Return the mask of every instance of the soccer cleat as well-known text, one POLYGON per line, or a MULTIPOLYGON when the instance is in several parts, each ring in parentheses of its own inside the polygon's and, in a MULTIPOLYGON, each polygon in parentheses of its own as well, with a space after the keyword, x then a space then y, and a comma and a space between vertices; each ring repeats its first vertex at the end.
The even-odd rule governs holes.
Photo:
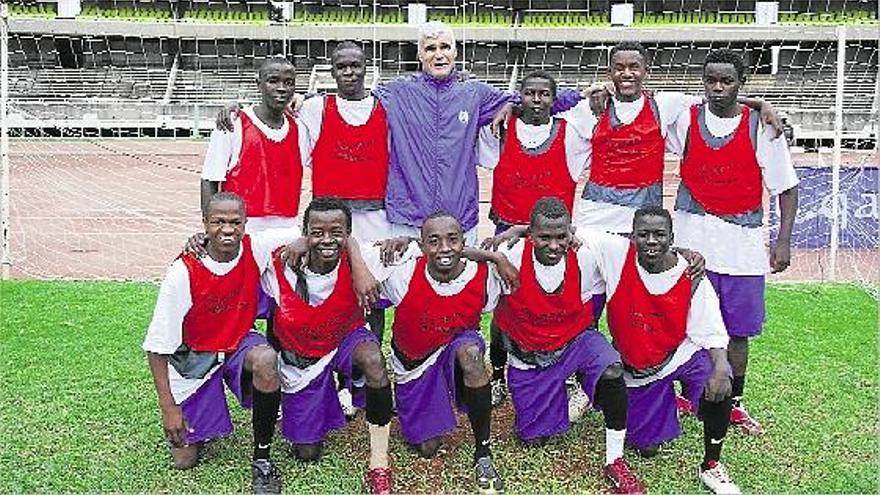
POLYGON ((685 416, 696 416, 695 409, 693 403, 683 396, 677 393, 675 398, 676 402, 677 410, 680 417, 685 416))
POLYGON ((369 488, 369 493, 373 495, 391 495, 392 477, 392 473, 390 468, 372 468, 367 473, 367 484, 369 488))
POLYGON ((478 490, 479 492, 488 494, 499 493, 504 490, 504 483, 501 477, 496 470, 492 462, 492 458, 487 456, 477 459, 474 467, 478 490))
POLYGON ((641 495, 645 493, 645 489, 644 485, 632 471, 626 462, 622 458, 618 458, 611 464, 605 466, 603 470, 606 478, 610 480, 614 486, 614 493, 620 494, 641 495))
POLYGON ((491 406, 494 408, 504 403, 508 395, 508 389, 504 378, 498 378, 491 381, 491 406))
POLYGON ((282 478, 280 473, 271 461, 267 459, 255 459, 252 464, 252 488, 254 494, 280 494, 282 489, 282 478))
POLYGON ((574 386, 568 386, 568 411, 569 421, 572 423, 576 423, 582 418, 584 413, 588 410, 591 405, 589 398, 577 382, 576 381, 574 386))
POLYGON ((730 423, 739 427, 742 432, 751 435, 761 435, 765 433, 765 430, 762 425, 750 416, 742 404, 740 404, 733 407, 730 414, 730 423))
POLYGON ((741 492, 738 486, 732 481, 723 464, 717 461, 709 461, 709 468, 705 470, 700 470, 700 480, 714 493, 720 495, 740 495, 741 492))
POLYGON ((353 405, 353 401, 351 393, 346 387, 338 391, 338 399, 343 412, 347 420, 353 420, 357 413, 357 408, 353 405))

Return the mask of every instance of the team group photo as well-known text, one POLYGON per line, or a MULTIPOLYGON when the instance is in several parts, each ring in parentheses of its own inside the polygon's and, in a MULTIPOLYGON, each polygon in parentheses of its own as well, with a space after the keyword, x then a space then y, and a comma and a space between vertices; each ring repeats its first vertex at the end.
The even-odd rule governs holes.
POLYGON ((3 492, 497 493, 873 493, 877 491, 880 192, 877 128, 879 106, 877 1, 437 1, 164 2, 59 0, 2 4, 2 307, 0 348, 9 374, 1 411, 5 441, 0 488, 3 492))

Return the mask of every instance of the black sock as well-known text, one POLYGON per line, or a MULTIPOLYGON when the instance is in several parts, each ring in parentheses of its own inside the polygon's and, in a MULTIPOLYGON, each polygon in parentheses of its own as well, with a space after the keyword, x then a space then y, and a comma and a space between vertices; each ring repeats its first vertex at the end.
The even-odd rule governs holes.
POLYGON ((477 388, 463 387, 462 399, 468 410, 468 417, 470 421, 475 441, 475 449, 474 460, 491 455, 489 443, 491 418, 491 390, 489 384, 477 388))
POLYGON ((731 394, 734 402, 734 406, 739 406, 743 396, 744 391, 745 375, 741 376, 733 376, 732 383, 732 390, 731 394))
POLYGON ((595 397, 596 404, 602 409, 606 428, 614 430, 622 430, 626 429, 626 425, 628 404, 628 396, 624 379, 621 375, 620 377, 613 379, 601 379, 597 382, 595 397))
POLYGON ((366 319, 370 326, 371 331, 376 335, 379 341, 380 345, 383 341, 385 326, 385 310, 374 306, 366 319))
POLYGON ((268 459, 280 402, 280 391, 266 393, 253 388, 253 401, 252 418, 254 438, 254 448, 253 459, 268 459))
POLYGON ((505 368, 507 364, 507 351, 503 345, 499 328, 493 322, 490 328, 490 360, 492 367, 492 380, 503 379, 505 368))
POLYGON ((701 467, 703 470, 708 469, 708 465, 710 461, 720 461, 722 446, 729 426, 732 403, 731 398, 727 398, 720 402, 710 402, 704 399, 700 400, 700 417, 702 418, 704 429, 704 459, 701 467))
POLYGON ((389 382, 385 387, 377 388, 366 387, 366 419, 368 423, 379 426, 384 426, 389 423, 392 415, 392 397, 391 386, 389 382))

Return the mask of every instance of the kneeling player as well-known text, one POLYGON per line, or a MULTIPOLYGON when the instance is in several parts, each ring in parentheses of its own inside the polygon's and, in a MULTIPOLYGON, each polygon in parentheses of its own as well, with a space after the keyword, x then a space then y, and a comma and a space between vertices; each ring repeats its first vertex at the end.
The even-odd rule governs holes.
POLYGON ((276 354, 263 336, 252 330, 257 310, 257 291, 261 274, 268 265, 273 248, 298 236, 300 231, 293 227, 283 234, 278 230, 276 243, 268 234, 244 235, 246 219, 244 205, 240 197, 231 193, 216 193, 206 204, 204 220, 207 256, 201 258, 191 254, 184 254, 172 263, 161 286, 153 317, 143 344, 158 393, 165 434, 170 444, 175 467, 186 470, 197 464, 199 447, 207 441, 229 435, 233 428, 224 391, 224 381, 243 407, 253 407, 254 450, 253 461, 253 487, 256 492, 275 493, 281 490, 281 477, 269 459, 269 445, 277 411, 279 385, 276 367, 276 354))
MULTIPOLYGON (((424 457, 432 457, 439 449, 441 436, 456 428, 455 402, 466 407, 475 440, 474 460, 477 484, 480 491, 493 492, 503 490, 503 482, 492 462, 490 446, 491 396, 488 376, 483 360, 485 343, 479 331, 481 313, 492 311, 501 291, 501 284, 487 263, 463 260, 464 236, 459 222, 447 213, 435 213, 426 219, 421 230, 421 244, 425 256, 411 260, 393 271, 383 285, 383 293, 397 308, 392 330, 392 363, 395 371, 398 414, 403 436, 424 457)), ((486 256, 495 262, 500 270, 514 270, 503 256, 492 252, 486 256)))
MULTIPOLYGON (((302 460, 318 460, 322 442, 330 430, 343 427, 346 423, 336 390, 334 372, 341 373, 350 391, 355 382, 354 396, 359 406, 364 406, 363 387, 366 383, 366 417, 369 427, 371 454, 367 480, 371 493, 390 493, 391 479, 387 453, 392 404, 392 394, 385 363, 376 335, 369 330, 354 290, 352 273, 354 269, 365 269, 362 263, 353 266, 345 249, 350 241, 352 219, 349 207, 338 198, 320 197, 314 199, 305 211, 304 224, 308 253, 306 268, 294 270, 281 260, 279 249, 264 280, 264 287, 277 303, 271 339, 280 350, 279 370, 282 394, 282 433, 293 445, 294 454, 302 460)), ((373 265, 372 272, 379 272, 379 257, 377 249, 373 265)))
POLYGON ((632 242, 618 236, 593 232, 582 234, 594 253, 609 296, 607 310, 610 332, 626 369, 625 377, 629 394, 629 412, 627 424, 627 442, 646 456, 655 455, 661 443, 678 437, 682 432, 677 416, 673 382, 680 381, 693 404, 699 404, 698 413, 704 424, 704 459, 700 469, 700 478, 714 493, 740 493, 720 462, 722 445, 729 426, 731 405, 731 369, 727 359, 728 338, 721 315, 718 298, 710 284, 690 277, 685 260, 670 250, 673 239, 671 217, 667 211, 657 206, 638 209, 634 215, 632 242))
POLYGON ((567 206, 558 199, 546 197, 537 201, 532 210, 527 239, 501 251, 520 271, 520 287, 510 295, 503 296, 495 313, 495 320, 502 332, 502 340, 510 355, 507 379, 515 412, 517 434, 527 443, 540 443, 544 439, 567 431, 569 427, 568 403, 565 382, 570 375, 577 374, 584 390, 603 411, 606 428, 606 445, 605 474, 613 482, 617 493, 644 493, 644 487, 622 458, 627 416, 627 394, 619 355, 595 328, 592 300, 595 285, 602 291, 593 254, 584 246, 572 250, 571 218, 567 206))

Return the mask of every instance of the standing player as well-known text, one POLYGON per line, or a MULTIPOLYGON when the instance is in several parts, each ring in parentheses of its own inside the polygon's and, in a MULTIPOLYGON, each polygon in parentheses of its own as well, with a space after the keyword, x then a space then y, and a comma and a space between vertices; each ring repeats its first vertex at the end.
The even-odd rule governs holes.
MULTIPOLYGON (((501 283, 487 263, 463 260, 464 236, 461 226, 451 214, 437 213, 429 216, 422 225, 421 246, 425 255, 397 267, 383 284, 383 294, 397 307, 392 330, 392 364, 395 371, 398 414, 403 438, 425 457, 433 457, 439 448, 441 436, 456 428, 455 403, 466 406, 475 441, 474 462, 478 490, 485 492, 501 491, 504 485, 492 462, 490 445, 491 395, 488 378, 483 360, 484 342, 479 330, 481 312, 492 311, 501 291, 501 283)), ((487 259, 492 259, 498 268, 509 274, 513 269, 505 258, 497 253, 487 253, 487 259)))
POLYGON ((166 437, 170 444, 175 467, 185 470, 196 465, 201 444, 209 440, 229 435, 232 431, 232 424, 225 398, 224 381, 243 407, 253 407, 254 452, 253 457, 253 490, 258 493, 281 493, 281 476, 269 459, 269 448, 279 402, 279 382, 276 369, 276 354, 263 336, 252 330, 257 310, 257 291, 260 275, 269 264, 272 249, 285 240, 291 240, 299 234, 294 226, 275 242, 266 234, 245 235, 246 214, 243 201, 235 193, 216 193, 206 203, 204 220, 207 256, 201 258, 186 253, 172 263, 161 286, 154 313, 143 344, 158 394, 166 437))
MULTIPOLYGON (((379 240, 392 237, 385 209, 385 199, 388 170, 389 147, 387 123, 384 109, 377 99, 364 88, 366 62, 363 50, 354 42, 341 42, 331 54, 331 73, 337 83, 337 95, 321 95, 304 100, 297 119, 305 130, 309 142, 304 161, 312 167, 312 186, 314 197, 333 196, 345 201, 352 213, 352 235, 362 246, 368 246, 379 240)), ((370 328, 382 342, 385 323, 385 311, 380 308, 373 308, 367 317, 370 328)))
POLYGON ((565 382, 570 375, 578 373, 581 387, 604 412, 606 448, 604 473, 614 485, 616 493, 644 493, 645 488, 623 459, 627 414, 627 394, 619 355, 595 328, 592 301, 595 285, 602 285, 592 252, 587 248, 571 249, 572 236, 569 206, 558 199, 545 197, 538 200, 532 209, 530 223, 526 239, 501 252, 520 270, 520 287, 510 295, 503 296, 495 312, 495 321, 501 330, 505 347, 510 354, 510 367, 507 378, 516 415, 516 427, 519 437, 529 443, 541 443, 544 439, 568 431, 569 420, 565 382))
MULTIPOLYGON (((369 428, 371 453, 367 482, 371 493, 391 493, 391 479, 387 451, 392 405, 391 387, 377 337, 368 330, 353 287, 352 269, 345 248, 349 243, 352 220, 351 213, 346 204, 337 198, 320 197, 314 199, 304 212, 305 238, 309 248, 306 268, 293 270, 280 260, 280 250, 263 280, 265 289, 277 302, 271 339, 280 352, 279 370, 282 390, 283 434, 292 443, 295 455, 302 460, 318 460, 323 440, 330 430, 340 428, 346 424, 333 379, 333 371, 341 373, 350 392, 353 382, 366 381, 366 418, 369 428)), ((372 249, 376 254, 371 272, 378 273, 381 265, 377 249, 372 249)), ((363 383, 357 389, 363 407, 363 383)))
POLYGON ((736 103, 740 88, 745 82, 745 67, 741 57, 733 51, 722 49, 710 53, 705 60, 703 75, 706 103, 691 107, 688 118, 678 120, 676 131, 681 146, 676 152, 682 156, 680 184, 675 203, 675 232, 680 245, 699 251, 706 257, 708 277, 718 294, 725 325, 731 338, 728 353, 733 372, 733 408, 730 421, 747 433, 758 434, 763 432, 762 426, 748 414, 742 402, 748 357, 749 338, 761 334, 765 314, 764 305, 765 274, 771 269, 774 273, 784 271, 790 264, 790 239, 797 207, 797 178, 786 142, 771 129, 760 126, 756 114, 747 107, 736 103), (765 187, 771 195, 779 196, 780 225, 778 237, 770 250, 769 264, 763 237, 763 195, 765 187))
POLYGON ((284 113, 294 94, 295 73, 293 65, 284 57, 271 57, 259 69, 257 82, 261 97, 260 104, 244 109, 235 121, 232 132, 213 130, 204 163, 201 185, 201 197, 203 213, 211 196, 219 190, 234 192, 246 202, 248 219, 247 232, 257 232, 271 228, 285 228, 295 226, 298 213, 302 179, 301 149, 305 146, 307 136, 298 130, 295 121, 284 113))
MULTIPOLYGON (((608 74, 614 90, 612 95, 599 105, 599 115, 594 117, 589 101, 585 101, 563 115, 586 139, 586 153, 589 159, 589 178, 577 207, 574 222, 575 226, 596 228, 615 233, 628 234, 635 210, 643 206, 662 206, 662 186, 665 148, 679 148, 675 126, 680 117, 687 118, 687 108, 702 102, 702 98, 675 92, 649 93, 642 87, 648 72, 647 52, 639 42, 623 41, 611 48, 608 74)), ((776 115, 771 106, 759 100, 750 99, 745 101, 754 108, 761 110, 764 120, 778 126, 776 115)))
POLYGON ((636 210, 631 241, 619 236, 595 231, 584 237, 594 254, 609 297, 607 309, 608 322, 614 345, 623 360, 629 396, 629 411, 627 423, 627 442, 647 457, 655 455, 660 444, 678 437, 682 433, 677 417, 674 382, 679 380, 691 401, 698 404, 698 413, 704 423, 704 458, 700 468, 700 478, 714 493, 735 494, 740 492, 720 462, 722 446, 730 421, 731 399, 730 367, 726 349, 728 341, 717 297, 711 285, 692 278, 687 269, 688 261, 670 250, 673 241, 671 217, 667 211, 657 206, 636 210))
MULTIPOLYGON (((564 119, 551 116, 551 109, 556 96, 556 80, 544 71, 536 71, 524 76, 521 85, 522 104, 519 117, 507 119, 503 141, 495 136, 488 127, 482 129, 480 135, 480 165, 493 170, 490 218, 496 225, 495 233, 499 234, 513 225, 528 225, 533 205, 542 197, 551 196, 560 199, 571 213, 573 205, 577 181, 583 172, 588 156, 587 138, 578 134, 576 126, 568 126, 564 119)), ((501 344, 497 326, 493 318, 491 328, 490 359, 492 366, 492 406, 498 406, 507 395, 504 373, 507 362, 507 352, 501 344)))

